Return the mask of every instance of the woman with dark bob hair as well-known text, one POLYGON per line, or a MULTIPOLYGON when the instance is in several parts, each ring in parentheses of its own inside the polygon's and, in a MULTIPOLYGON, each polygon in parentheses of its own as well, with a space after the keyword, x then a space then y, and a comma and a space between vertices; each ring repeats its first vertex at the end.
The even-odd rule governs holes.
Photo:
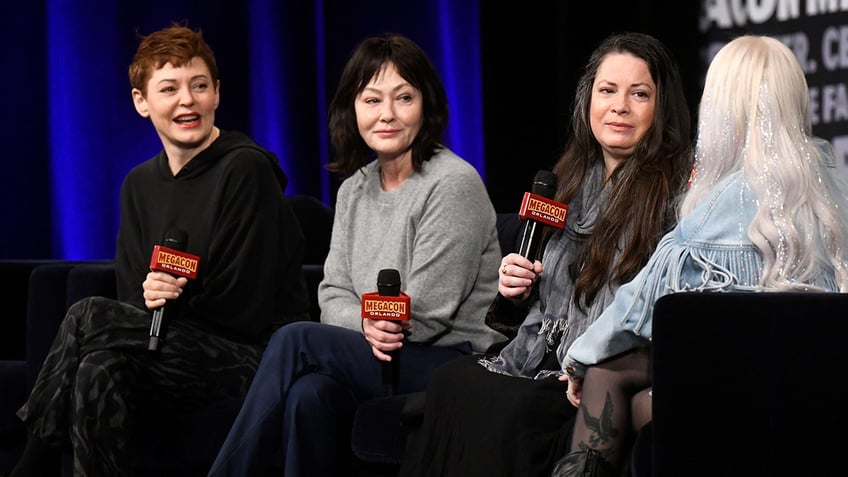
POLYGON ((318 293, 322 323, 297 323, 283 327, 273 336, 242 408, 209 475, 262 475, 275 451, 283 454, 284 475, 346 475, 350 468, 350 425, 358 403, 383 393, 385 383, 401 394, 421 390, 435 366, 460 356, 482 352, 506 338, 484 325, 486 311, 497 290, 497 266, 501 256, 496 227, 496 213, 478 171, 440 142, 448 117, 446 94, 434 66, 420 47, 404 36, 390 35, 365 39, 354 51, 343 72, 329 110, 329 132, 337 158, 327 166, 345 178, 338 192, 330 247, 318 293), (408 321, 363 317, 363 294, 374 293, 385 270, 398 272, 390 281, 410 298, 408 321), (397 366, 398 382, 381 380, 381 367, 397 366))

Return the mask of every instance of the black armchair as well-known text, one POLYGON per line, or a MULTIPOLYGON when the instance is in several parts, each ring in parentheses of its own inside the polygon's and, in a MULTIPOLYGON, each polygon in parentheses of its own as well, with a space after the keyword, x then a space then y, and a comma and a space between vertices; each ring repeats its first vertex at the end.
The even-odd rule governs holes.
POLYGON ((725 475, 840 475, 844 473, 844 439, 836 438, 848 425, 848 392, 841 381, 848 356, 845 337, 848 332, 848 293, 794 292, 751 292, 705 293, 691 292, 666 295, 656 302, 653 319, 653 421, 642 430, 633 449, 633 476, 725 475))

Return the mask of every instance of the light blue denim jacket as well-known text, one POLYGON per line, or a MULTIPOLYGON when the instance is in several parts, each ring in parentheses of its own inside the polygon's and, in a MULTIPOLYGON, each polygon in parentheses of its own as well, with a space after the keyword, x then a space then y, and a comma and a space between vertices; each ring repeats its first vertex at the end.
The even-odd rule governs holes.
MULTIPOLYGON (((652 334, 652 315, 654 302, 662 296, 670 293, 691 291, 757 291, 763 267, 762 257, 748 237, 747 230, 755 215, 757 208, 756 198, 740 171, 718 183, 713 192, 672 230, 663 237, 646 265, 633 280, 618 289, 612 302, 588 329, 573 342, 561 367, 573 376, 582 377, 586 367, 637 347, 649 345, 652 334)), ((811 284, 830 290, 838 290, 833 274, 819 278, 811 284)))

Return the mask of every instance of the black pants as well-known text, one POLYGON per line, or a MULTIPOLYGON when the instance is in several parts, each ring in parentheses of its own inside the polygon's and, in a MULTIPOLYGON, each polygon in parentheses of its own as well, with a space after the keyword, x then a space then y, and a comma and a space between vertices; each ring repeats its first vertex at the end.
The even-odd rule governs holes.
POLYGON ((567 451, 576 410, 566 399, 567 384, 554 377, 538 380, 499 374, 489 371, 477 363, 479 356, 467 356, 450 361, 433 372, 427 387, 423 422, 418 429, 410 429, 399 474, 405 477, 544 477, 549 476, 557 459, 567 451))
POLYGON ((240 397, 247 393, 265 346, 237 343, 209 333, 188 320, 169 320, 166 334, 157 353, 148 352, 151 314, 130 305, 101 297, 91 297, 79 301, 69 309, 41 369, 29 399, 17 413, 33 434, 49 445, 74 449, 74 476, 128 476, 131 463, 131 420, 139 401, 148 404, 164 403, 168 408, 192 407, 219 400, 240 397))

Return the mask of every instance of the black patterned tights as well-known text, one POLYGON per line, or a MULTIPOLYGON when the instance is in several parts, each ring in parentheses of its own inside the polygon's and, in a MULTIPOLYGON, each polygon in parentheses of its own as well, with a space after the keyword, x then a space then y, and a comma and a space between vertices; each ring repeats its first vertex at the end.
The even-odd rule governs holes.
POLYGON ((648 389, 651 383, 650 349, 642 348, 618 356, 594 366, 588 368, 583 384, 581 400, 576 418, 570 452, 593 450, 599 451, 605 460, 617 469, 621 468, 634 432, 651 419, 651 398, 648 389))

